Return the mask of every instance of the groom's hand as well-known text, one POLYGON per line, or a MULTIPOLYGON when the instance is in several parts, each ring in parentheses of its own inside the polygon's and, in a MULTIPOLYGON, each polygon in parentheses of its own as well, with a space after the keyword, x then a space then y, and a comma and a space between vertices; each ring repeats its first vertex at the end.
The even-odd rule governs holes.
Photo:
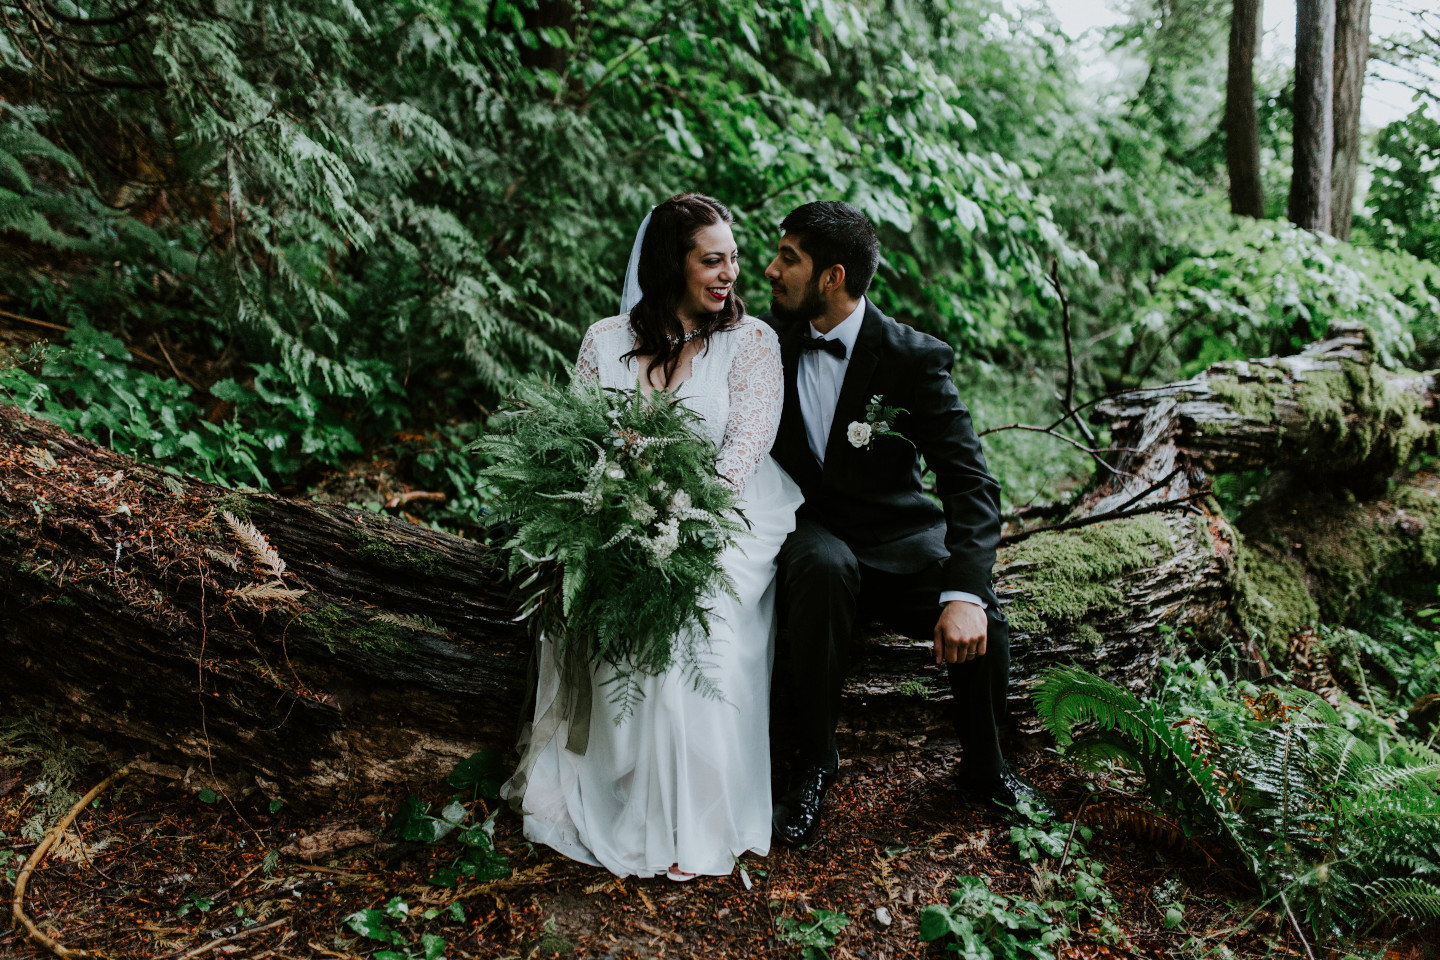
POLYGON ((944 606, 934 631, 934 650, 936 663, 962 663, 985 654, 988 625, 985 609, 977 604, 962 600, 952 600, 944 606))

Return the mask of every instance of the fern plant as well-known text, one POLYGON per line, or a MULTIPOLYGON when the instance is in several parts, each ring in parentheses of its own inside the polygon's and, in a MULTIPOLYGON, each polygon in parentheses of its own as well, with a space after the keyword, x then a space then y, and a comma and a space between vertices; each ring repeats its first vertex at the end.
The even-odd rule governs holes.
POLYGON ((1080 669, 1059 668, 1047 671, 1035 694, 1036 708, 1061 747, 1073 757, 1088 763, 1116 763, 1144 777, 1153 803, 1191 829, 1224 837, 1267 897, 1285 899, 1318 936, 1334 937, 1361 924, 1379 921, 1440 921, 1440 754, 1395 734, 1372 743, 1351 732, 1340 712, 1312 693, 1291 687, 1244 695, 1219 674, 1205 695, 1186 697, 1188 710, 1177 711, 1156 700, 1145 700, 1080 669))

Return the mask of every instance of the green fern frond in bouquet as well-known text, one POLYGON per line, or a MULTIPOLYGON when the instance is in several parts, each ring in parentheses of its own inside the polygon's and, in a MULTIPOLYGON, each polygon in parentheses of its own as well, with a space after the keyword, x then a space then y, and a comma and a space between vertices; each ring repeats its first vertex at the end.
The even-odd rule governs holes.
POLYGON ((701 418, 665 391, 614 390, 583 382, 562 387, 527 378, 491 422, 490 433, 470 447, 492 460, 484 473, 498 496, 500 518, 509 526, 509 571, 520 584, 522 614, 558 642, 562 658, 616 667, 612 698, 628 710, 638 695, 637 675, 659 675, 675 665, 702 691, 718 696, 703 670, 710 612, 704 600, 723 591, 734 595, 734 587, 719 565, 721 553, 743 530, 735 492, 715 473, 716 447, 704 434, 701 418))

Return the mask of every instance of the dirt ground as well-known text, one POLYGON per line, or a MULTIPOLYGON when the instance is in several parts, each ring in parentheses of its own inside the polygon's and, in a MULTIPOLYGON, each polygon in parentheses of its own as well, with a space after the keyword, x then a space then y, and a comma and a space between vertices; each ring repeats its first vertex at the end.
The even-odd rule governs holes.
MULTIPOLYGON (((823 908, 850 917, 829 956, 866 959, 953 956, 918 940, 917 919, 924 905, 945 902, 956 875, 988 875, 995 890, 1036 899, 1032 868, 1018 857, 1006 821, 962 800, 947 776, 958 750, 951 741, 930 741, 845 761, 819 842, 804 850, 777 848, 766 858, 744 857, 745 872, 678 883, 663 879, 621 880, 525 843, 516 816, 505 810, 496 819, 496 843, 515 871, 507 880, 445 888, 425 880, 458 855, 457 843, 395 843, 384 830, 405 796, 370 796, 320 815, 272 805, 260 794, 232 803, 178 783, 134 775, 87 808, 30 880, 24 908, 42 930, 62 943, 125 958, 370 958, 382 944, 358 937, 344 922, 348 914, 403 898, 409 916, 391 922, 404 938, 394 957, 425 958, 422 933, 443 937, 450 958, 609 957, 800 958, 801 949, 777 938, 778 921, 823 908), (337 835, 361 845, 306 861, 305 852, 337 835)), ((1084 930, 1059 951, 1060 957, 1306 957, 1305 948, 1279 917, 1256 906, 1217 863, 1112 829, 1099 833, 1089 847, 1119 903, 1123 943, 1105 946, 1084 930), (1173 876, 1183 885, 1184 924, 1167 931, 1153 891, 1173 876)), ((22 828, 46 800, 40 766, 0 755, 0 886, 9 902, 15 873, 36 843, 21 838, 22 828)), ((1089 794, 1088 776, 1033 745, 1011 747, 1014 764, 1053 797, 1062 819, 1073 818, 1089 794)), ((1367 955, 1410 960, 1440 956, 1440 940, 1390 936, 1350 947, 1367 955)), ((0 933, 0 958, 46 957, 14 929, 0 933)), ((73 783, 79 793, 99 782, 114 767, 92 761, 73 783)), ((442 805, 454 792, 439 783, 421 798, 442 805)), ((484 800, 471 813, 484 816, 484 800)))

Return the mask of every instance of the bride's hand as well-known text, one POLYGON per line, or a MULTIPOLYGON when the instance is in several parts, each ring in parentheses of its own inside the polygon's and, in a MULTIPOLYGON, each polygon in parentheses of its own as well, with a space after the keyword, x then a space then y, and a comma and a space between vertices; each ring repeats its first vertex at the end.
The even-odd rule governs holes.
POLYGON ((985 609, 977 604, 962 600, 952 600, 944 606, 934 631, 934 651, 936 663, 962 663, 985 654, 988 625, 985 609))

